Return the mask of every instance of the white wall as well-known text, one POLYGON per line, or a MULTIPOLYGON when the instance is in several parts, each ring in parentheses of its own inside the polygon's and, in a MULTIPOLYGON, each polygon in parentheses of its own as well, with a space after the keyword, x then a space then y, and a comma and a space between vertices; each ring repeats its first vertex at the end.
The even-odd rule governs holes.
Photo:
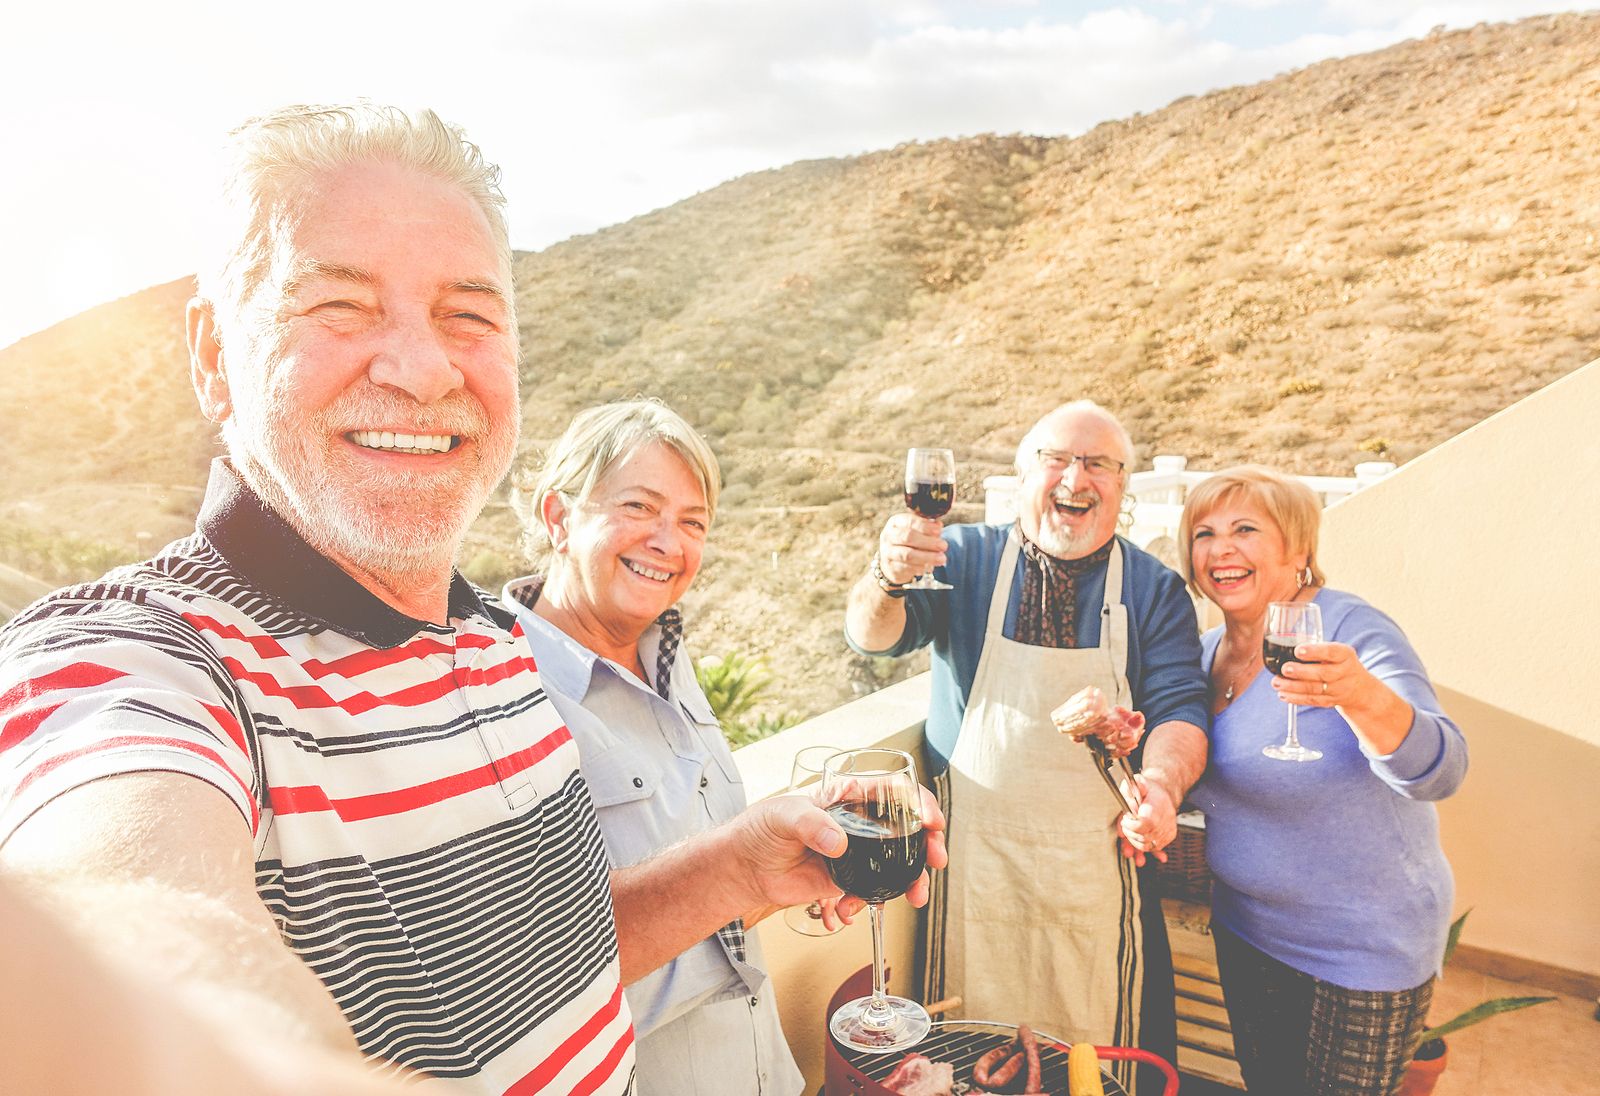
POLYGON ((1473 908, 1466 944, 1600 976, 1600 554, 1600 363, 1592 363, 1408 464, 1391 477, 1327 510, 1320 550, 1332 585, 1359 593, 1397 619, 1421 654, 1445 704, 1468 738, 1472 766, 1462 791, 1440 806, 1444 842, 1458 881, 1458 910, 1473 908))

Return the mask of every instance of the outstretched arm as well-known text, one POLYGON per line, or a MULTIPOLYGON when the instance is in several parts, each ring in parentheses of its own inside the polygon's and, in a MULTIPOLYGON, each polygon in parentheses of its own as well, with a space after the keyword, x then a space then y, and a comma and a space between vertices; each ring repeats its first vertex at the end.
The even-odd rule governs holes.
POLYGON ((306 1048, 233 1024, 233 1018, 204 1014, 191 1007, 169 979, 157 980, 98 954, 24 893, 16 880, 0 876, 0 997, 6 1022, 0 1025, 0 1091, 86 1096, 115 1092, 131 1096, 212 1096, 223 1091, 237 1096, 274 1096, 310 1092, 339 1096, 395 1096, 409 1089, 398 1079, 379 1078, 350 1054, 306 1048))
MULTIPOLYGON (((779 796, 753 805, 725 824, 674 846, 643 863, 612 872, 611 881, 623 982, 633 983, 739 916, 752 920, 770 907, 795 905, 839 893, 828 872, 825 858, 841 855, 847 843, 842 829, 823 811, 802 796, 779 796)), ((928 836, 927 867, 942 868, 947 862, 943 838, 944 820, 931 793, 923 791, 922 818, 928 836)), ((906 894, 914 906, 926 904, 929 885, 925 871, 906 894)), ((861 906, 858 899, 843 899, 847 909, 861 906)))
POLYGON ((900 586, 946 562, 946 547, 939 522, 910 513, 899 513, 890 518, 882 529, 874 561, 875 565, 855 583, 848 595, 845 626, 847 636, 858 648, 868 652, 884 652, 895 646, 906 632, 907 614, 904 598, 889 595, 879 577, 892 586, 900 586))
POLYGON ((254 858, 249 828, 227 796, 202 780, 176 773, 148 772, 103 777, 62 793, 22 822, 0 850, 0 875, 25 890, 30 898, 93 951, 170 990, 199 1015, 228 1016, 230 1025, 285 1044, 320 1048, 360 1061, 354 1039, 336 1003, 310 969, 284 945, 254 886, 254 858))

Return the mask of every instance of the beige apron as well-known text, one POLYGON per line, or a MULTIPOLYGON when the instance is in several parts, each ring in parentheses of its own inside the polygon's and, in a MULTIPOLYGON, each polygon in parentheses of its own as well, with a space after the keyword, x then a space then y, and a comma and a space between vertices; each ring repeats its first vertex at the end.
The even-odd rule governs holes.
MULTIPOLYGON (((975 677, 949 770, 950 848, 942 955, 945 994, 960 994, 966 1018, 1027 1024, 1071 1042, 1137 1046, 1143 959, 1137 879, 1131 862, 1119 855, 1114 829, 1119 810, 1093 765, 1090 750, 1057 733, 1049 713, 1079 689, 1097 685, 1113 703, 1131 704, 1126 677, 1127 613, 1121 601, 1123 550, 1115 544, 1109 557, 1098 647, 1067 649, 1039 647, 1004 638, 1002 631, 1020 550, 1015 532, 1004 548, 975 677)), ((1112 1072, 1132 1095, 1131 1069, 1123 1062, 1112 1072)))

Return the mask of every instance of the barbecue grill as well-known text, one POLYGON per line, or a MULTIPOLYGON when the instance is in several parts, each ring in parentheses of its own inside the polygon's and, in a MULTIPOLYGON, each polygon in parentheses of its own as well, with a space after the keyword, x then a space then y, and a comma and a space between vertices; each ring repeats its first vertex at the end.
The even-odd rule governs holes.
MULTIPOLYGON (((964 1091, 963 1083, 971 1089, 972 1065, 988 1051, 1015 1041, 1017 1026, 1013 1024, 964 1020, 933 1022, 928 1035, 909 1051, 952 1065, 958 1094, 964 1091)), ((826 1049, 825 1096, 895 1096, 882 1082, 901 1062, 905 1054, 864 1053, 842 1045, 830 1036, 826 1049)), ((1063 1096, 1068 1092, 1067 1044, 1039 1032, 1042 1089, 1063 1096)), ((1126 1048, 1096 1048, 1101 1058, 1135 1058, 1159 1066, 1167 1078, 1165 1096, 1176 1096, 1178 1089, 1176 1072, 1158 1056, 1126 1048)), ((841 985, 828 1005, 827 1017, 841 1004, 871 992, 871 967, 864 967, 841 985)), ((1107 1096, 1127 1096, 1124 1088, 1102 1069, 1102 1078, 1107 1096)))

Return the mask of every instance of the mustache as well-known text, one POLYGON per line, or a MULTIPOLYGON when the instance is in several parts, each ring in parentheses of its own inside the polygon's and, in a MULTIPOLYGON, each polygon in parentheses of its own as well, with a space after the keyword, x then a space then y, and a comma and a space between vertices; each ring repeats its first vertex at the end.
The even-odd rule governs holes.
POLYGON ((342 398, 318 417, 339 433, 358 429, 403 427, 413 433, 481 436, 489 433, 490 425, 487 416, 479 404, 462 393, 451 393, 439 401, 425 405, 391 393, 371 392, 342 398))
POLYGON ((1078 503, 1091 505, 1100 501, 1100 496, 1093 491, 1085 489, 1076 492, 1060 491, 1053 492, 1051 496, 1052 502, 1057 504, 1078 503))

